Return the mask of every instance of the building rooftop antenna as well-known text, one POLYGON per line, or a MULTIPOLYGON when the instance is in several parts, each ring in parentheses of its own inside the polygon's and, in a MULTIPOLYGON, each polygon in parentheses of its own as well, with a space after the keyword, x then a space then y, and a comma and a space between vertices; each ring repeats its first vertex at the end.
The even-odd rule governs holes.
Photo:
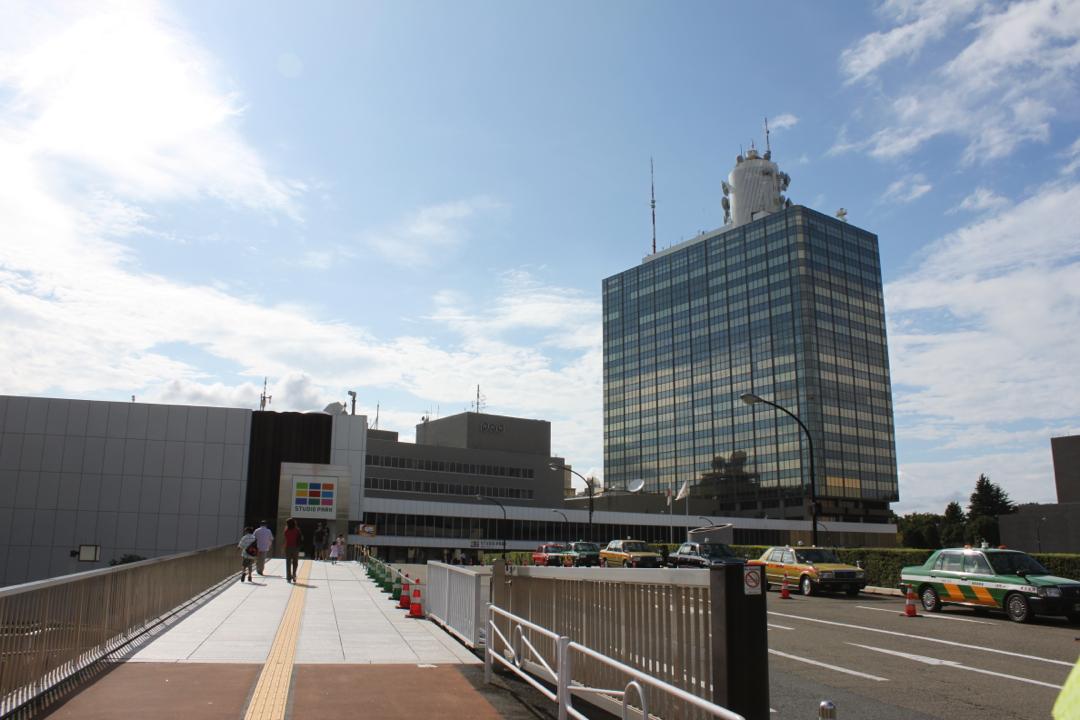
POLYGON ((267 405, 271 403, 273 397, 267 394, 267 386, 268 378, 264 376, 264 385, 262 393, 260 397, 260 411, 264 411, 267 405))
POLYGON ((652 215, 652 253, 656 255, 656 209, 653 158, 650 156, 650 185, 651 197, 650 204, 652 215))
POLYGON ((486 397, 481 394, 479 385, 478 383, 477 388, 475 406, 475 413, 482 413, 486 404, 486 397))
POLYGON ((766 159, 770 159, 771 157, 770 132, 768 126, 767 115, 764 119, 764 123, 766 142, 766 159))

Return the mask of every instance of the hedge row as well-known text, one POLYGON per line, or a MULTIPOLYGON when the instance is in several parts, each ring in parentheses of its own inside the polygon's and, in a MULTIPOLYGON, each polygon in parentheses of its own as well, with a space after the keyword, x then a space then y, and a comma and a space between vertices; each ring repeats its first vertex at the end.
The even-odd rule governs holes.
MULTIPOLYGON (((927 549, 885 548, 840 548, 835 550, 840 560, 853 565, 859 564, 866 571, 867 583, 873 586, 896 588, 899 583, 901 569, 906 566, 922 565, 934 550, 927 549)), ((1032 553, 1033 557, 1043 564, 1053 575, 1080 580, 1080 554, 1032 553)), ((754 545, 733 545, 732 549, 742 558, 758 559, 769 547, 754 545)), ((507 562, 518 565, 531 565, 531 552, 525 551, 506 552, 507 562)), ((678 548, 678 544, 654 545, 664 555, 672 553, 678 548)), ((484 562, 490 564, 500 557, 500 553, 485 553, 484 562)))

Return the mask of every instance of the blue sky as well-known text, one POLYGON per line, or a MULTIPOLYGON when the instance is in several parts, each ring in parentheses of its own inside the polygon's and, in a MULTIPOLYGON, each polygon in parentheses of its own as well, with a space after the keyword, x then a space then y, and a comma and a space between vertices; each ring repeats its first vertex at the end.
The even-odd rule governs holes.
POLYGON ((762 117, 771 118, 773 156, 792 177, 791 199, 829 214, 844 206, 851 221, 880 235, 895 396, 902 511, 941 510, 950 499, 965 501, 979 473, 987 473, 1019 501, 1053 500, 1049 436, 1080 432, 1080 113, 1080 3, 893 0, 885 3, 293 3, 4 3, 0 43, 0 320, 3 393, 255 407, 266 375, 277 410, 316 410, 356 389, 360 408, 409 439, 420 416, 467 409, 479 383, 489 411, 551 420, 554 450, 584 472, 602 473, 601 280, 641 261, 650 244, 649 157, 655 158, 658 238, 661 247, 721 225, 720 186, 741 146, 763 142, 762 117))

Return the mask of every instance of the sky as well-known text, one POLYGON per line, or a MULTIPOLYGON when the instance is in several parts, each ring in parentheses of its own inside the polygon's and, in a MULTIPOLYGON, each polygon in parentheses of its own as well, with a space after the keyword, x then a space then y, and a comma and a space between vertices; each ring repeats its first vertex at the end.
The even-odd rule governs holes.
POLYGON ((846 207, 849 221, 879 235, 892 371, 902 514, 966 501, 982 472, 1020 502, 1054 501, 1050 437, 1080 433, 1080 1, 889 0, 880 3, 538 2, 26 2, 0 2, 0 380, 0 394, 256 407, 266 377, 273 410, 316 411, 357 391, 357 409, 410 440, 422 415, 445 416, 471 408, 479 386, 485 412, 550 420, 554 451, 584 473, 603 474, 601 280, 639 263, 650 247, 649 161, 654 160, 659 247, 723 225, 720 187, 741 148, 764 144, 763 117, 770 118, 772 156, 792 178, 791 200, 829 214, 846 207))

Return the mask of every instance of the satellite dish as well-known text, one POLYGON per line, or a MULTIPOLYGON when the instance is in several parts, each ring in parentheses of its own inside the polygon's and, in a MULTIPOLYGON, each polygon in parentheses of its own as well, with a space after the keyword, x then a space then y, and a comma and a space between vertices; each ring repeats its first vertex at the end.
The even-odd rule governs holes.
POLYGON ((635 493, 641 491, 643 488, 645 483, 643 479, 638 478, 630 481, 627 488, 628 492, 635 493))

